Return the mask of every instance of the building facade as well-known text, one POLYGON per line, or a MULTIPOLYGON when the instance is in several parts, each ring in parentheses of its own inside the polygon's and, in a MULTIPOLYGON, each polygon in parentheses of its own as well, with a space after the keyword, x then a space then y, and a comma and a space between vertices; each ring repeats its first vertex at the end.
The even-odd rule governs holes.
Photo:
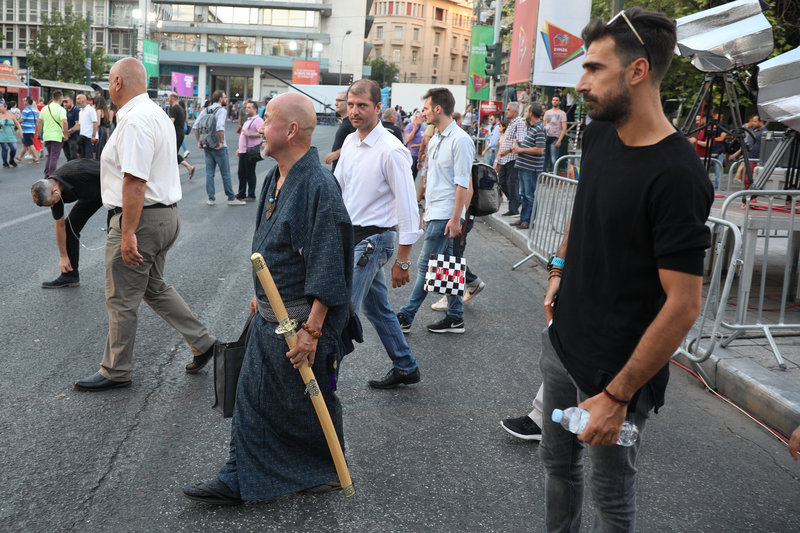
POLYGON ((452 85, 465 85, 467 80, 471 30, 474 19, 471 3, 464 0, 418 0, 414 1, 374 0, 370 13, 374 20, 367 39, 371 49, 368 59, 381 58, 400 67, 398 81, 406 83, 438 83, 452 85))
POLYGON ((74 12, 86 16, 91 13, 92 46, 103 47, 111 61, 136 54, 141 58, 143 37, 159 43, 159 88, 169 88, 171 71, 195 75, 196 97, 201 100, 218 88, 226 90, 232 99, 259 98, 287 90, 285 81, 291 81, 293 60, 319 60, 320 83, 333 83, 361 78, 366 51, 365 37, 369 30, 368 10, 371 0, 167 0, 0 0, 0 30, 6 38, 0 42, 0 64, 6 62, 16 69, 25 69, 28 43, 41 26, 42 14, 54 10, 64 11, 69 4, 74 12))

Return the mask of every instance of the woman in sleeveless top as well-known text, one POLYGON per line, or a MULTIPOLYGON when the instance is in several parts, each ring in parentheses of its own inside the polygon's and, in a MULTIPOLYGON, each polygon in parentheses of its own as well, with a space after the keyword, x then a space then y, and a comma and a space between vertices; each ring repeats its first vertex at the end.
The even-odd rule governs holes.
POLYGON ((17 139, 16 131, 21 131, 21 126, 15 117, 8 109, 4 103, 0 103, 0 148, 2 151, 3 168, 18 167, 15 160, 17 145, 17 139))

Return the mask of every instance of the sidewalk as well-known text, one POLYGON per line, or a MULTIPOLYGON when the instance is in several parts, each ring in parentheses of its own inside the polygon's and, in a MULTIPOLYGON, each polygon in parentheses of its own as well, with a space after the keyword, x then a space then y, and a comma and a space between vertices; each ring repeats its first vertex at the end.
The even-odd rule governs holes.
MULTIPOLYGON (((717 391, 753 415, 787 436, 800 424, 800 336, 790 336, 775 336, 776 341, 787 367, 785 371, 780 369, 766 339, 762 337, 744 337, 735 340, 725 348, 717 347, 707 361, 700 365, 716 386, 717 391)), ((481 219, 500 234, 510 240, 520 250, 519 261, 528 255, 527 242, 528 230, 519 230, 509 224, 519 219, 499 215, 507 211, 505 200, 497 213, 481 219)), ((545 268, 534 257, 519 268, 533 267, 540 273, 543 283, 547 282, 545 268)), ((685 357, 680 356, 675 359, 686 366, 691 366, 685 357)))

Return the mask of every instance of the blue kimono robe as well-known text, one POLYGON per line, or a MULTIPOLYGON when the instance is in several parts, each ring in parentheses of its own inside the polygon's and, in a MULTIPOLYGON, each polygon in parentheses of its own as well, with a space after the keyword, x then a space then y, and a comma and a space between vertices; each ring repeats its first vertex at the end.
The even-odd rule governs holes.
MULTIPOLYGON (((336 396, 327 386, 340 356, 339 334, 347 321, 353 269, 353 235, 351 223, 334 178, 320 163, 316 148, 311 148, 291 169, 282 186, 271 218, 266 218, 267 198, 273 195, 279 174, 277 165, 268 175, 261 193, 252 250, 262 254, 284 302, 306 298, 310 305, 316 298, 329 307, 318 344, 313 369, 342 445, 343 433, 341 406, 336 396)), ((288 350, 284 337, 275 333, 277 325, 258 315, 255 319, 238 382, 235 409, 233 414, 229 460, 217 477, 246 500, 264 500, 295 492, 338 479, 322 429, 300 375, 285 355, 288 350)), ((268 302, 258 279, 254 274, 255 291, 260 302, 268 302)))

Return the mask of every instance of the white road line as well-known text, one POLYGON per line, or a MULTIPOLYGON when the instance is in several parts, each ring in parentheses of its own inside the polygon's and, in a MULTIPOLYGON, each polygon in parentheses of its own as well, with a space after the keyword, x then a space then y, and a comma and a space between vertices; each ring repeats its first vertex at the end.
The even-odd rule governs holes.
POLYGON ((14 219, 4 223, 0 224, 0 231, 6 228, 42 215, 51 213, 51 210, 40 210, 40 211, 14 219))

